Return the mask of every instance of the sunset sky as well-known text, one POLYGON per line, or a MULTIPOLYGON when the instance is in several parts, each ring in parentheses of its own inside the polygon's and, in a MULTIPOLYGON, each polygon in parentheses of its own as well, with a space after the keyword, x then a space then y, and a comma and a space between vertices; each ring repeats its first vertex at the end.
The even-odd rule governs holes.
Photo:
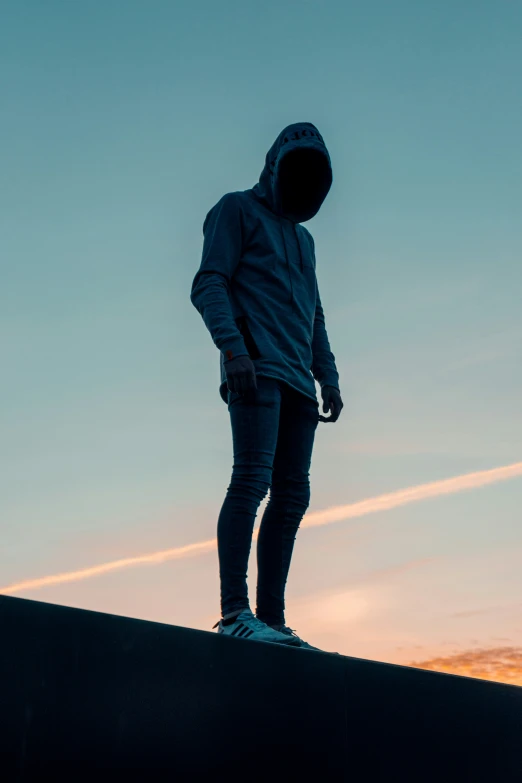
MULTIPOLYGON (((286 124, 305 120, 317 125, 331 154, 334 184, 317 217, 305 224, 315 238, 318 281, 345 407, 336 425, 318 425, 311 471, 311 503, 295 544, 286 595, 286 623, 312 645, 346 655, 522 684, 522 242, 520 228, 522 205, 521 6, 508 0, 425 3, 357 0, 242 1, 94 0, 90 3, 7 2, 0 29, 2 188, 0 192, 0 461, 0 593, 211 631, 220 614, 216 522, 232 472, 232 442, 228 409, 219 396, 219 354, 189 296, 201 258, 203 217, 225 192, 250 188, 257 182, 269 147, 286 124)), ((255 609, 256 557, 253 539, 249 578, 250 608, 255 609)))

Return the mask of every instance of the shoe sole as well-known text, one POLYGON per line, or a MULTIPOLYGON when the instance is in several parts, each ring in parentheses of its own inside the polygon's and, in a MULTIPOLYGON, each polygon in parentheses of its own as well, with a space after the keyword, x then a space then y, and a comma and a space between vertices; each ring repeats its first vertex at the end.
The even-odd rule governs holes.
POLYGON ((289 641, 283 640, 270 640, 266 639, 252 638, 248 636, 239 636, 231 634, 227 634, 219 631, 220 634, 228 637, 235 638, 244 639, 252 641, 272 644, 276 644, 289 647, 300 647, 300 645, 295 643, 289 639, 289 641))

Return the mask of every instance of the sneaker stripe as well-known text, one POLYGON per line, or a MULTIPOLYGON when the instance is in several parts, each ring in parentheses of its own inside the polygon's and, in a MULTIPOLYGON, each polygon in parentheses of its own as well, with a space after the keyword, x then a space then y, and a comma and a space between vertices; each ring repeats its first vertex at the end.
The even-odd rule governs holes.
POLYGON ((242 638, 249 638, 255 631, 242 623, 232 631, 231 635, 242 638))
MULTIPOLYGON (((230 635, 240 638, 248 638, 255 633, 255 629, 251 628, 242 621, 232 630, 230 635)), ((291 643, 290 641, 287 643, 291 643)))

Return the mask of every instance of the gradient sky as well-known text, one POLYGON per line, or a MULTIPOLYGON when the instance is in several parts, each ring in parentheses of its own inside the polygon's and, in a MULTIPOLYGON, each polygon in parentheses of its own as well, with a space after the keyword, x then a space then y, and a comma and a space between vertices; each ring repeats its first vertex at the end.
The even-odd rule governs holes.
MULTIPOLYGON (((216 524, 232 471, 232 444, 228 409, 219 396, 219 354, 188 296, 201 261, 203 217, 224 193, 256 184, 268 149, 284 125, 299 121, 316 123, 331 153, 334 184, 318 216, 305 224, 315 237, 318 278, 330 340, 339 372, 344 409, 336 425, 319 424, 312 462, 310 520, 335 506, 347 507, 336 521, 303 526, 297 537, 286 595, 286 622, 311 644, 348 655, 522 684, 522 470, 464 491, 435 492, 406 505, 384 503, 370 514, 349 513, 352 504, 405 489, 522 462, 522 245, 519 219, 522 210, 521 5, 507 0, 443 0, 437 3, 377 0, 241 1, 94 0, 89 3, 5 2, 0 29, 1 148, 0 429, 0 588, 30 580, 209 541, 201 550, 45 586, 15 589, 19 596, 209 630, 220 616, 216 524)), ((255 540, 248 574, 251 606, 255 610, 255 540)))

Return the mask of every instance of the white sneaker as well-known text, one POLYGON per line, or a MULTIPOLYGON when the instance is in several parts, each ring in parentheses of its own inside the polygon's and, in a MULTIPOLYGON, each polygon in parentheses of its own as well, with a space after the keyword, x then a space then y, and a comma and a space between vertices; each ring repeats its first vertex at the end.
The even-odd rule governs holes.
POLYGON ((213 627, 218 626, 218 633, 240 638, 282 644, 290 646, 299 647, 301 642, 296 638, 279 632, 273 629, 257 618, 250 609, 246 609, 238 615, 234 623, 227 625, 223 625, 223 620, 218 621, 213 627))

